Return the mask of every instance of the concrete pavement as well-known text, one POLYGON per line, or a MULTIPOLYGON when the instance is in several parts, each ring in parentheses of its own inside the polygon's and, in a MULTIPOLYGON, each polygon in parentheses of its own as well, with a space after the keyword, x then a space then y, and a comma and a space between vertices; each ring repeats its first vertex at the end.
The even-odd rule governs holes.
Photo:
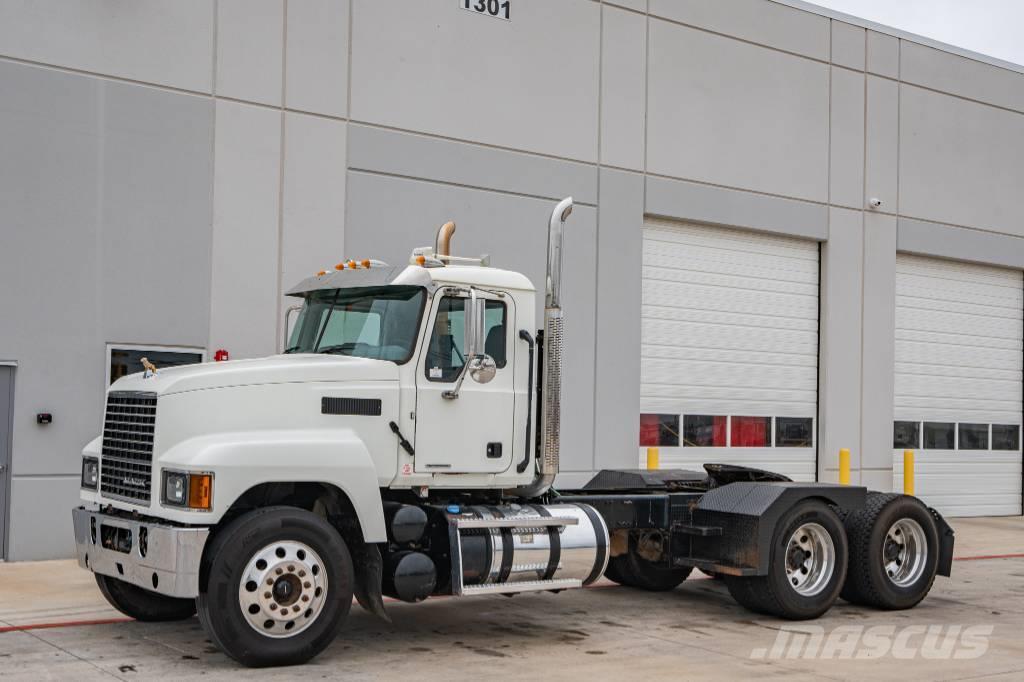
POLYGON ((324 654, 303 669, 251 671, 239 667, 210 645, 196 619, 176 624, 145 624, 126 620, 103 601, 90 574, 68 561, 0 564, 0 677, 14 679, 251 679, 281 676, 357 679, 499 679, 558 676, 569 679, 674 679, 752 677, 798 679, 1021 679, 1024 675, 1024 646, 1018 634, 1024 630, 1024 518, 954 519, 958 543, 952 579, 938 578, 931 594, 918 608, 903 612, 879 612, 840 603, 824 618, 800 625, 808 634, 794 633, 790 623, 759 617, 736 606, 721 583, 696 575, 672 593, 651 594, 602 583, 590 588, 565 593, 433 600, 417 605, 388 603, 394 623, 388 626, 355 607, 344 632, 324 654))

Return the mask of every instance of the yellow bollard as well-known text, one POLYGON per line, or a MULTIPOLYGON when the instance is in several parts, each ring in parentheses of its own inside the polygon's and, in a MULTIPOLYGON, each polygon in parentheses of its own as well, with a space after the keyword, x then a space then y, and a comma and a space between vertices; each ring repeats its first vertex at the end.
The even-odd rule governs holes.
POLYGON ((904 451, 903 459, 904 471, 903 475, 904 479, 904 494, 909 495, 914 495, 914 451, 908 449, 904 451))
POLYGON ((657 447, 649 447, 647 450, 647 470, 655 470, 659 469, 659 451, 657 447))
POLYGON ((839 483, 842 485, 850 485, 850 450, 847 448, 841 448, 839 454, 839 483))

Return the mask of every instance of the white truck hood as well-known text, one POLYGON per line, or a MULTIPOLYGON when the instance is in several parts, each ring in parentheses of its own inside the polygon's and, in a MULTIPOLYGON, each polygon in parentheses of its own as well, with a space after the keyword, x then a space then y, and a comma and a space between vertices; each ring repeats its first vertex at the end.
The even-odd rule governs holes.
POLYGON ((288 354, 256 359, 216 362, 161 369, 147 378, 142 372, 123 377, 110 386, 113 391, 146 391, 166 395, 190 391, 229 387, 281 383, 360 381, 398 381, 400 368, 393 362, 353 357, 323 354, 288 354))

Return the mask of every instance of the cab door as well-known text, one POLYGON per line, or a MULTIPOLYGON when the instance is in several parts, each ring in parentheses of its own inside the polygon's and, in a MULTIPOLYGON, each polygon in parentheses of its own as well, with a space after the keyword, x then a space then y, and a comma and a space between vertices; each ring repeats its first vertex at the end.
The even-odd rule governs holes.
POLYGON ((496 473, 505 471, 511 464, 513 453, 514 413, 514 346, 511 334, 515 327, 515 309, 511 296, 499 297, 489 294, 477 294, 486 298, 485 330, 485 352, 495 360, 497 371, 492 381, 481 385, 468 376, 464 380, 457 398, 445 398, 443 394, 454 389, 466 360, 464 345, 465 297, 451 294, 435 298, 431 309, 426 343, 420 351, 416 376, 417 394, 415 445, 415 469, 417 473, 496 473))

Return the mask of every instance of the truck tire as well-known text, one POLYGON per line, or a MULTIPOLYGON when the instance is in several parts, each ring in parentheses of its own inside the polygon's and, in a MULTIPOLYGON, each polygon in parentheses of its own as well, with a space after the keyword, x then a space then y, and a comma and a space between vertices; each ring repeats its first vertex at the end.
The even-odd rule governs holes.
POLYGON ((869 492, 865 508, 846 513, 844 521, 850 544, 849 571, 841 596, 851 603, 891 610, 908 609, 920 602, 929 592, 936 576, 939 554, 939 535, 932 513, 920 500, 906 495, 869 492))
POLYGON ((610 559, 604 575, 611 580, 622 585, 655 592, 672 590, 687 579, 692 569, 688 567, 678 568, 668 568, 655 561, 650 561, 642 556, 639 545, 644 539, 636 533, 629 533, 628 552, 610 559))
POLYGON ((800 502, 782 516, 777 524, 771 540, 768 575, 746 577, 724 576, 728 589, 735 600, 749 610, 791 620, 801 620, 817 618, 826 612, 838 598, 846 578, 848 558, 848 547, 845 529, 838 515, 824 501, 809 499, 800 502))
POLYGON ((170 597, 146 590, 116 578, 98 574, 94 574, 97 584, 105 599, 118 611, 139 621, 146 622, 162 622, 184 620, 196 614, 196 600, 170 597))
POLYGON ((318 515, 297 508, 276 506, 260 509, 237 518, 216 534, 204 553, 204 573, 206 580, 197 600, 200 621, 212 642, 229 656, 246 666, 257 667, 301 664, 314 657, 330 644, 343 624, 351 607, 354 585, 353 565, 347 545, 334 527, 318 515))

